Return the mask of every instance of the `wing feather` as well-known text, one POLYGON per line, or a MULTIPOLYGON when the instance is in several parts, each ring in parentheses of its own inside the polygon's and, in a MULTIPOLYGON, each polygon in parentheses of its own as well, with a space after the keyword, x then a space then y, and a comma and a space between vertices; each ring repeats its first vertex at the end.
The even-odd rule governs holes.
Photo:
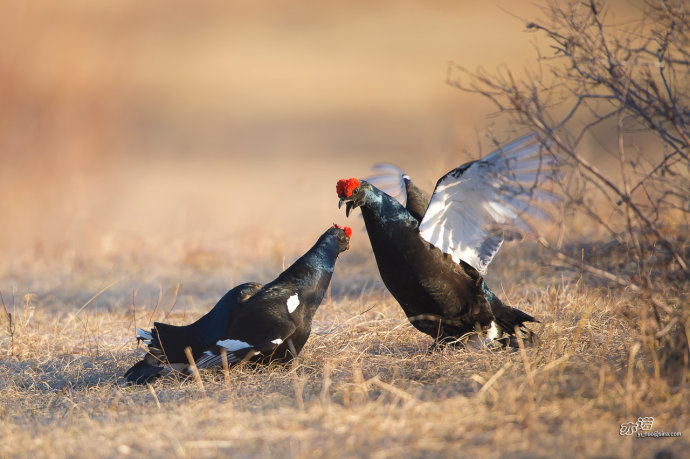
POLYGON ((196 366, 200 369, 222 366, 222 353, 221 349, 225 348, 228 364, 230 365, 254 356, 260 354, 269 355, 274 351, 296 331, 296 325, 291 321, 287 321, 279 324, 275 324, 271 327, 267 327, 262 329, 250 339, 245 340, 228 337, 217 341, 216 344, 202 354, 195 362, 196 366))
POLYGON ((407 190, 405 182, 406 174, 400 168, 395 165, 387 163, 379 163, 371 167, 376 172, 373 176, 366 178, 366 181, 397 200, 405 208, 407 199, 407 190))
POLYGON ((535 134, 530 134, 507 144, 478 161, 467 163, 451 171, 439 179, 426 212, 420 224, 420 235, 427 241, 453 257, 456 262, 463 260, 483 274, 503 243, 503 230, 511 227, 524 231, 532 231, 525 217, 549 219, 549 215, 538 203, 554 203, 560 201, 559 196, 538 187, 556 177, 554 157, 546 152, 543 144, 535 134))

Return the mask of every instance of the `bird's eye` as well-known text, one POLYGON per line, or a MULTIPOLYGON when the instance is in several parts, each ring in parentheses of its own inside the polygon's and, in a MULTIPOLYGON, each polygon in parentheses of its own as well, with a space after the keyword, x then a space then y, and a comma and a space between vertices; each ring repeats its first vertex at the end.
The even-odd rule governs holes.
POLYGON ((358 188, 356 188, 353 190, 353 194, 357 194, 358 192, 358 188))

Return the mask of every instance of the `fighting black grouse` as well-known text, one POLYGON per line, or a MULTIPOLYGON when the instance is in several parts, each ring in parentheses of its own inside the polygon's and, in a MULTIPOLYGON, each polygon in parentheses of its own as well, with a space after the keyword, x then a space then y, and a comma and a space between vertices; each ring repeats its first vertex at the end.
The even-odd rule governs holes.
POLYGON ((310 250, 271 282, 266 285, 238 308, 223 336, 195 362, 200 369, 222 365, 221 353, 224 348, 229 364, 245 360, 266 363, 270 361, 287 362, 298 355, 310 335, 312 319, 322 300, 330 282, 338 254, 349 249, 349 242, 352 232, 350 228, 335 225, 324 233, 310 250))
POLYGON ((197 368, 203 369, 222 365, 221 349, 225 349, 228 363, 232 364, 244 360, 267 362, 272 360, 288 361, 298 354, 309 337, 313 316, 321 302, 331 279, 338 255, 349 248, 351 228, 334 225, 321 236, 312 248, 289 267, 273 281, 265 285, 253 283, 240 285, 228 292, 213 310, 194 324, 184 327, 155 323, 151 333, 139 329, 138 339, 145 339, 150 349, 145 358, 125 373, 125 378, 130 382, 143 384, 162 374, 173 372, 183 375, 189 373, 189 365, 183 349, 190 345, 197 368))
POLYGON ((537 320, 528 314, 504 304, 488 287, 482 276, 506 237, 515 234, 514 229, 530 230, 524 216, 548 219, 548 214, 537 205, 537 201, 558 201, 556 195, 537 187, 554 177, 555 167, 553 157, 544 153, 543 145, 535 135, 528 135, 502 147, 480 160, 467 162, 439 178, 430 201, 399 168, 391 165, 378 165, 379 175, 367 181, 354 178, 338 181, 337 188, 339 206, 345 203, 347 217, 353 208, 360 207, 375 258, 384 284, 401 306, 414 327, 434 338, 437 345, 452 342, 479 332, 484 333, 487 340, 499 339, 503 344, 516 345, 515 332, 517 326, 522 338, 531 341, 534 335, 523 323, 537 320))

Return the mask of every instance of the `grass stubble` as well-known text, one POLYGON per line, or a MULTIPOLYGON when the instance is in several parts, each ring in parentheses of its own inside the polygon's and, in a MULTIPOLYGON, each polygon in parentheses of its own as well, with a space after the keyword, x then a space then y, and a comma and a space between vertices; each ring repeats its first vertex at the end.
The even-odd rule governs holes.
MULTIPOLYGON (((628 294, 586 282, 581 276, 535 262, 534 246, 508 247, 496 261, 489 281, 507 302, 541 319, 533 328, 539 336, 539 344, 512 352, 498 349, 439 349, 427 353, 431 340, 411 327, 397 304, 382 287, 373 261, 363 248, 342 255, 334 273, 333 292, 317 312, 311 337, 298 359, 290 365, 261 367, 242 365, 223 371, 201 372, 201 379, 165 379, 143 387, 125 387, 120 376, 143 352, 135 343, 134 330, 156 320, 187 324, 209 308, 228 286, 242 279, 227 279, 228 270, 188 264, 179 272, 129 278, 115 285, 110 279, 120 273, 142 273, 158 263, 153 254, 145 268, 129 257, 99 265, 95 258, 80 261, 82 281, 74 281, 75 269, 64 269, 66 279, 56 281, 50 262, 24 275, 31 294, 2 294, 13 324, 3 312, 0 337, 0 456, 5 457, 142 457, 275 457, 650 457, 663 452, 681 457, 688 445, 687 373, 669 375, 659 369, 654 351, 640 343, 639 313, 628 294), (642 439, 619 436, 620 423, 636 420, 638 416, 654 416, 654 430, 683 431, 682 438, 642 439)), ((257 279, 274 268, 275 264, 258 268, 257 279)))

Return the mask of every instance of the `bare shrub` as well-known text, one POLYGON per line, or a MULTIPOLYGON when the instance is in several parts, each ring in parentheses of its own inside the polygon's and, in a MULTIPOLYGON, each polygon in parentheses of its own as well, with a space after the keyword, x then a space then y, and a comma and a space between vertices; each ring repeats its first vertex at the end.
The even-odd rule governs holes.
MULTIPOLYGON (((687 368, 690 323, 687 308, 687 286, 690 279, 688 230, 690 218, 690 14, 684 1, 650 0, 637 19, 616 24, 605 15, 606 5, 604 1, 589 0, 584 2, 552 2, 543 10, 548 17, 542 22, 527 22, 527 29, 546 37, 550 51, 538 51, 539 70, 520 78, 507 67, 492 73, 481 70, 472 72, 451 64, 447 81, 453 86, 488 98, 520 128, 538 131, 553 144, 555 153, 566 169, 572 172, 562 185, 567 201, 565 208, 575 222, 586 216, 608 235, 609 242, 590 247, 586 256, 557 243, 555 248, 541 240, 562 261, 606 281, 623 286, 649 307, 639 308, 646 320, 639 325, 644 337, 669 350, 667 363, 680 357, 687 368)), ((582 231, 582 225, 572 224, 571 228, 582 231)))

